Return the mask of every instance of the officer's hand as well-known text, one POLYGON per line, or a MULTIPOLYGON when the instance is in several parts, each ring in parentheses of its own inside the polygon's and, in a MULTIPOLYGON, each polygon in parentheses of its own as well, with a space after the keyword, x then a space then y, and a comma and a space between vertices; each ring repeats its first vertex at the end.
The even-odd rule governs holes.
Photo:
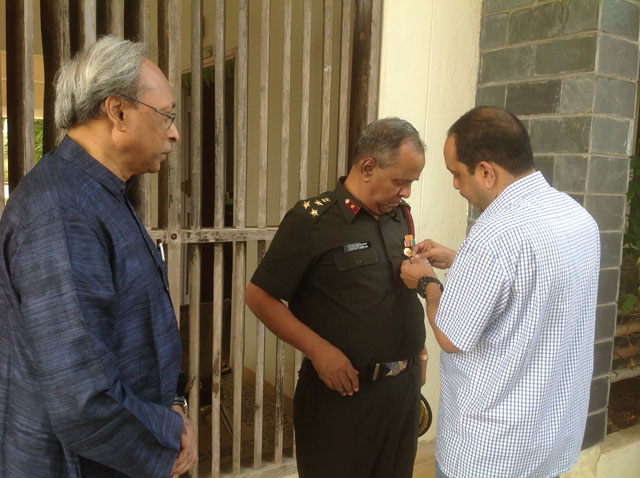
POLYGON ((180 414, 183 420, 183 429, 181 439, 181 449, 171 471, 171 477, 176 477, 188 471, 198 459, 197 442, 194 429, 188 417, 185 415, 181 406, 172 406, 172 409, 180 414))
POLYGON ((315 353, 313 357, 309 357, 318 375, 327 387, 338 392, 343 396, 351 395, 359 390, 358 372, 353 367, 349 359, 345 356, 343 352, 326 341, 321 348, 315 353))
POLYGON ((426 258, 435 267, 441 269, 450 268, 457 252, 435 242, 430 239, 426 239, 413 247, 412 251, 420 257, 426 258))
POLYGON ((416 289, 420 278, 426 276, 435 276, 433 269, 426 261, 417 257, 410 260, 404 260, 401 265, 400 276, 408 289, 416 289))

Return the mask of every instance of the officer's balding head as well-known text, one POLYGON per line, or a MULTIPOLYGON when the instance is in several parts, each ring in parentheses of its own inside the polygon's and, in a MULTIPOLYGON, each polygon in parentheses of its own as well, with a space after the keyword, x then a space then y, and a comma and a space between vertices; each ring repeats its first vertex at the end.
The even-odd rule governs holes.
POLYGON ((410 143, 414 147, 416 151, 424 155, 425 149, 424 145, 417 131, 409 122, 396 117, 388 117, 373 122, 366 126, 356 145, 355 153, 349 164, 350 168, 364 159, 369 157, 374 159, 380 167, 385 168, 394 163, 397 158, 397 154, 401 145, 405 143, 410 143))

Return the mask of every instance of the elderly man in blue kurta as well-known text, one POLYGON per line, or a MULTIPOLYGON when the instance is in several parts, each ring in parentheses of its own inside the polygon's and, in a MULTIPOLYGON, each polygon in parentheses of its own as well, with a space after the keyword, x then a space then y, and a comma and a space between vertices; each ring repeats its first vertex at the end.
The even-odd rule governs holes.
POLYGON ((169 293, 164 260, 152 242, 126 195, 131 176, 157 171, 178 138, 171 87, 158 67, 143 56, 144 45, 106 37, 62 67, 56 81, 56 123, 69 132, 54 152, 45 155, 12 193, 0 223, 0 311, 0 477, 174 477, 188 470, 197 457, 193 428, 176 398, 180 363, 180 339, 169 293))

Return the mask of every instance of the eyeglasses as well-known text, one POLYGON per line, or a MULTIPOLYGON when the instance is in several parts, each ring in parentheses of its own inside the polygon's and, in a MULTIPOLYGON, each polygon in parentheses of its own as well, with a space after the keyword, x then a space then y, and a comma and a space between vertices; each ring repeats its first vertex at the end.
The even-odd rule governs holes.
POLYGON ((157 113, 165 117, 165 121, 167 124, 167 129, 170 129, 174 122, 176 117, 176 113, 168 113, 160 110, 148 104, 134 98, 124 95, 119 95, 126 99, 134 102, 139 103, 153 110, 157 113))

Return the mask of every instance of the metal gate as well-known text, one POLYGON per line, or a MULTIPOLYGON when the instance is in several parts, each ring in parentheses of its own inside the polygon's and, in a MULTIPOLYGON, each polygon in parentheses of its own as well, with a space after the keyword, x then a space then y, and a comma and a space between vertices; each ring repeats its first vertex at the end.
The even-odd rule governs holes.
MULTIPOLYGON (((44 151, 51 150, 64 134, 53 125, 53 78, 60 64, 104 33, 146 42, 153 40, 151 19, 156 18, 158 63, 174 88, 178 129, 183 133, 182 148, 175 148, 154 183, 149 175, 136 178, 131 197, 152 238, 166 243, 169 281, 176 315, 184 326, 182 332, 191 388, 190 417, 197 431, 203 422, 200 400, 202 340, 211 345, 209 416, 210 440, 201 440, 199 450, 204 458, 189 476, 283 476, 295 472, 294 452, 285 449, 285 377, 294 384, 301 357, 296 350, 294 364, 285 362, 285 344, 278 340, 274 357, 265 357, 266 332, 262 323, 256 322, 252 363, 245 363, 245 309, 243 295, 250 272, 246 265, 260 262, 283 214, 295 200, 333 187, 336 178, 346 173, 349 151, 365 124, 376 117, 380 30, 381 0, 218 0, 214 1, 144 0, 6 0, 7 64, 7 98, 9 191, 34 164, 33 136, 34 94, 33 84, 34 26, 34 3, 45 20, 40 27, 45 71, 44 121, 44 151), (229 364, 232 371, 232 412, 227 420, 221 397, 225 304, 230 304, 229 364), (265 365, 275 361, 275 408, 268 420, 274 429, 265 430, 265 365), (237 47, 233 53, 234 92, 225 91, 225 59, 230 55, 224 45, 230 29, 237 30, 237 47), (259 75, 258 119, 250 122, 249 96, 251 75, 259 75), (213 104, 203 104, 203 73, 207 65, 213 69, 213 104), (205 10, 214 10, 214 46, 203 44, 205 10), (243 417, 253 427, 252 459, 243 458, 243 417), (231 455, 226 465, 221 458, 221 433, 226 421, 232 441, 231 455), (247 374, 254 380, 251 411, 241 409, 247 374), (211 308, 203 308, 201 283, 206 275, 212 281, 211 308), (181 41, 190 43, 191 58, 189 72, 181 69, 181 41), (259 34, 259 62, 249 62, 250 39, 259 34), (212 209, 203 212, 203 183, 213 190, 212 209), (203 136, 213 136, 213 157, 203 157, 203 136), (273 452, 264 456, 263 434, 273 434, 273 452), (212 267, 203 267, 203 247, 213 247, 212 267), (213 108, 214 123, 203 121, 203 108, 213 108), (249 137, 258 138, 255 154, 248 155, 249 137), (182 19, 190 10, 189 31, 182 31, 182 19), (273 57, 283 66, 274 80, 273 57), (282 119, 274 135, 270 116, 282 119), (182 95, 183 74, 189 73, 188 87, 182 95), (213 167, 213 175, 203 175, 203 163, 213 167), (248 172, 254 179, 247 202, 248 172), (233 125, 233 144, 227 139, 229 124, 233 125), (225 276, 230 297, 225 302, 225 276), (283 12, 279 18, 271 17, 274 10, 283 12)), ((0 214, 5 206, 4 188, 0 188, 0 214)), ((4 176, 4 159, 0 149, 0 175, 4 176)))

